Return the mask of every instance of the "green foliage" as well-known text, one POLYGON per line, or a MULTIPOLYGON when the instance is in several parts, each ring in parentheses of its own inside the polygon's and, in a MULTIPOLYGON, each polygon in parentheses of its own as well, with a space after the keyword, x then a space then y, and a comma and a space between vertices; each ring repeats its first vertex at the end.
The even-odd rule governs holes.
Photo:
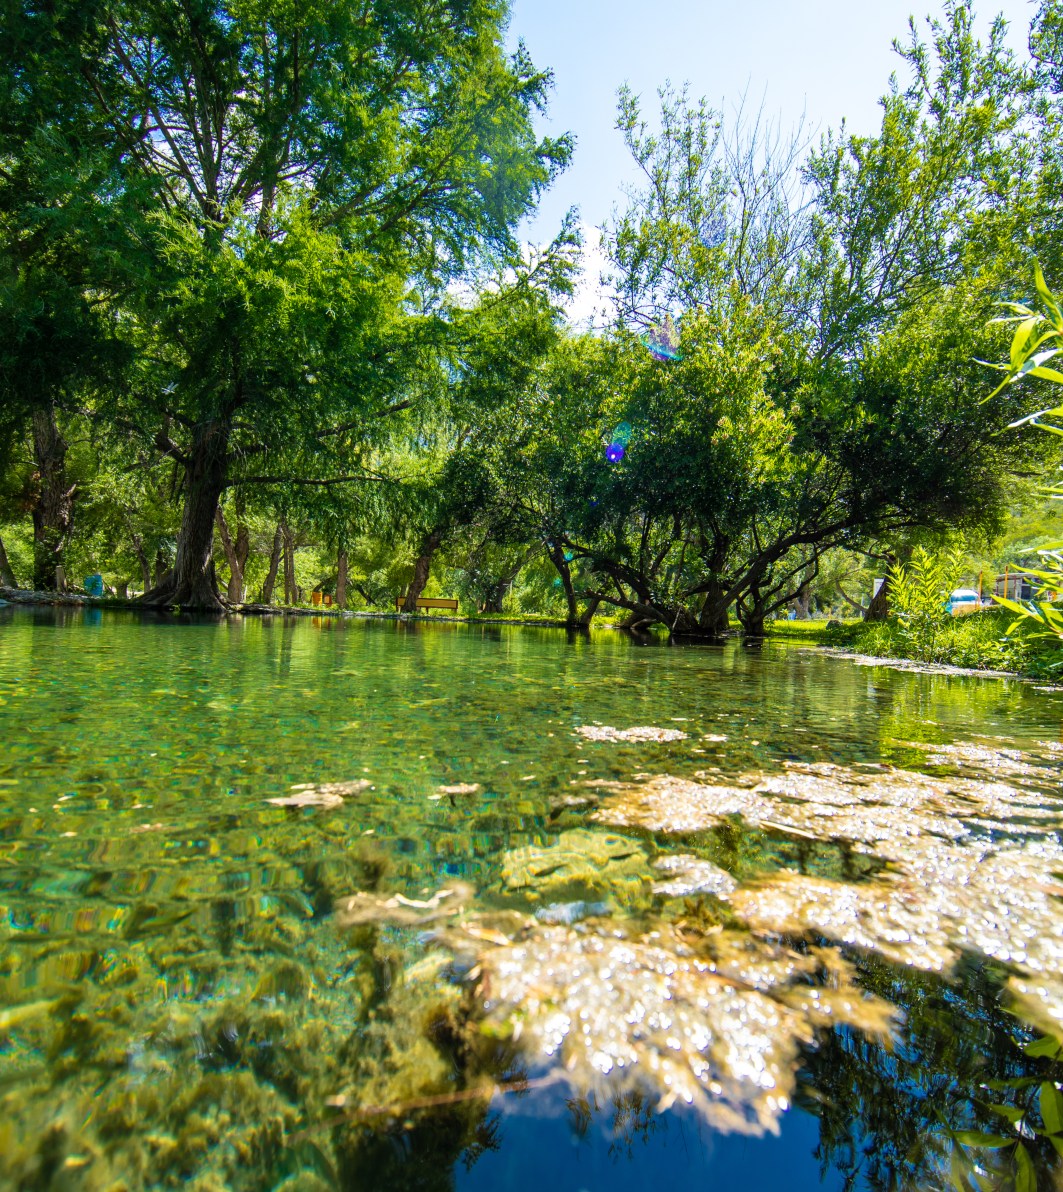
MULTIPOLYGON (((990 397, 995 398, 1021 380, 1027 379, 1044 381, 1054 386, 1063 385, 1063 373, 1047 364, 1060 353, 1063 337, 1063 309, 1047 285, 1039 264, 1035 264, 1034 274, 1039 303, 1037 308, 1015 303, 1007 304, 1012 313, 1004 321, 1015 325, 1008 364, 996 366, 1005 373, 1005 379, 990 397)), ((999 597, 999 602, 1022 619, 1030 620, 1039 626, 1038 635, 1052 639, 1063 646, 1063 609, 1055 602, 1063 592, 1063 541, 1037 549, 1042 566, 1030 572, 1040 581, 1041 587, 1036 599, 1021 602, 999 597)), ((1062 436, 1063 406, 1057 405, 1041 409, 1018 420, 1013 426, 1032 425, 1055 436, 1062 436)), ((1063 499, 1063 485, 1052 485, 1045 490, 1054 499, 1063 499)))
POLYGON ((922 547, 916 547, 907 565, 898 564, 891 569, 889 582, 891 612, 896 618, 899 634, 906 656, 927 662, 938 661, 938 643, 945 625, 952 619, 948 606, 949 595, 956 585, 960 574, 961 560, 955 551, 933 554, 922 547))
POLYGON ((902 628, 899 618, 892 617, 885 621, 863 622, 846 625, 831 623, 824 633, 824 643, 874 657, 908 659, 930 663, 958 666, 966 669, 1004 671, 1040 678, 1051 677, 1059 661, 1058 649, 1025 630, 1011 631, 1013 617, 1005 609, 992 609, 943 620, 934 634, 932 654, 920 656, 914 652, 912 635, 902 628))

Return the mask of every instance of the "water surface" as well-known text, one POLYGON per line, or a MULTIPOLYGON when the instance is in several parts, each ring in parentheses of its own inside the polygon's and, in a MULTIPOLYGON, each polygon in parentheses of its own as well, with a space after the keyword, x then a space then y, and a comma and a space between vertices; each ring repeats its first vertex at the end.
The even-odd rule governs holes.
MULTIPOLYGON (((614 634, 330 619, 179 621, 86 611, 1 609, 0 627, 0 1180, 25 1188, 157 1187, 635 1189, 695 1178, 705 1187, 944 1187, 955 1151, 986 1164, 981 1186, 1005 1186, 1019 1136, 988 1104, 1014 1105, 1057 1069, 1021 1049, 1055 1028, 1063 942, 1057 941, 1058 756, 1063 695, 1013 681, 932 676, 861 666, 796 646, 671 646, 614 634), (1010 1150, 968 1153, 947 1131, 1010 1129, 1010 1150), (829 822, 849 790, 872 790, 857 816, 829 822), (952 889, 940 907, 912 890, 952 889), (639 726, 676 739, 622 739, 639 726), (856 898, 850 920, 830 900, 856 898)), ((1046 1187, 1055 1150, 1032 1135, 1024 1144, 1046 1187)))

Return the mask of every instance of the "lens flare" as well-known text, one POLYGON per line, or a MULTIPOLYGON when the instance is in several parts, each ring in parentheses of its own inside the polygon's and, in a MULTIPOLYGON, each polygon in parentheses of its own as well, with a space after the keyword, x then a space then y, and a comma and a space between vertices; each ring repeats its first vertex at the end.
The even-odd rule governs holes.
POLYGON ((656 326, 641 336, 641 341, 654 359, 663 362, 682 360, 682 356, 678 349, 678 337, 671 320, 670 316, 666 316, 664 323, 656 326))

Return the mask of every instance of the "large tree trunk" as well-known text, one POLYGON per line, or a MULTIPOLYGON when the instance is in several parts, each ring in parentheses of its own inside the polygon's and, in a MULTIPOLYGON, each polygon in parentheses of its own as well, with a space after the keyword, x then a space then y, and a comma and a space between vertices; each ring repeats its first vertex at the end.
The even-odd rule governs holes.
POLYGON ((432 559, 442 540, 444 531, 441 526, 430 531, 423 539, 419 555, 415 563, 413 576, 409 585, 403 609, 406 613, 416 612, 417 601, 428 582, 432 559))
POLYGON ((34 534, 32 587, 36 590, 54 590, 56 586, 56 568, 63 565, 63 552, 72 528, 74 486, 67 487, 65 462, 68 445, 59 432, 53 407, 35 409, 32 418, 32 430, 38 489, 32 512, 34 534))
POLYGON ((724 636, 730 627, 727 596, 725 585, 715 579, 708 583, 703 605, 698 620, 698 629, 714 636, 724 636))
POLYGON ((761 594, 759 584, 751 583, 747 595, 738 602, 738 615, 745 636, 752 637, 763 637, 765 632, 766 600, 761 594))
POLYGON ((244 601, 244 579, 246 564, 250 549, 249 533, 246 525, 240 523, 240 510, 237 506, 238 527, 235 543, 232 538, 220 504, 216 513, 216 523, 222 542, 230 574, 226 598, 232 603, 239 604, 244 601))
POLYGON ((186 465, 185 499, 174 567, 141 600, 148 606, 179 606, 190 610, 220 612, 225 608, 219 594, 213 559, 213 546, 216 512, 227 481, 229 424, 221 419, 196 426, 186 465))
POLYGON ((284 541, 282 527, 278 524, 275 533, 268 572, 262 588, 261 599, 264 604, 272 603, 274 589, 283 549, 284 541))
POLYGON ((864 616, 864 621, 883 621, 887 619, 889 614, 889 593, 890 585, 888 576, 880 587, 878 592, 871 600, 864 616))
POLYGON ((10 588, 17 588, 18 584, 10 565, 3 542, 2 538, 0 538, 0 585, 10 588))
POLYGON ((798 591, 794 597, 793 604, 796 614, 796 620, 810 620, 810 609, 812 598, 811 588, 807 585, 803 585, 798 591))
POLYGON ((336 604, 341 610, 346 607, 348 575, 348 556, 346 550, 340 549, 338 553, 337 581, 336 586, 336 604))
POLYGON ((154 567, 154 579, 153 583, 150 574, 147 578, 144 591, 146 593, 151 589, 153 585, 157 587, 162 584, 170 572, 170 569, 167 558, 160 546, 156 552, 154 567))

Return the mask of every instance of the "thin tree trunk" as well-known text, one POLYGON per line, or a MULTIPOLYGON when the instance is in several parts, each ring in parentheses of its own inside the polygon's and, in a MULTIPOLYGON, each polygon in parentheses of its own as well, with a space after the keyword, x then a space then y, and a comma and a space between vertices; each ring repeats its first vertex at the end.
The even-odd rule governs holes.
POLYGON ((143 542, 139 535, 132 533, 131 538, 134 553, 137 559, 141 571, 142 587, 143 592, 148 591, 152 585, 151 567, 143 547, 143 542))
POLYGON ((847 604, 857 613, 862 616, 868 611, 866 606, 852 599, 845 591, 840 580, 835 580, 835 587, 838 593, 847 604))
POLYGON ((56 583, 56 568, 63 565, 63 551, 72 530, 74 486, 67 487, 65 465, 68 446, 59 431, 53 406, 35 409, 32 416, 32 434, 38 485, 37 497, 32 510, 34 536, 32 585, 35 590, 54 590, 56 583))
POLYGON ((346 549, 339 549, 338 558, 336 592, 336 605, 343 610, 346 606, 348 575, 348 557, 346 549))
POLYGON ((15 576, 11 568, 2 538, 0 538, 0 585, 10 588, 17 588, 18 584, 15 576))
POLYGON ((445 531, 441 526, 430 531, 423 539, 420 552, 414 566, 414 572, 410 582, 403 608, 404 612, 411 613, 416 611, 417 602, 429 579, 432 559, 442 540, 445 531))
POLYGON ((578 605, 572 582, 571 571, 565 558, 563 548, 555 543, 548 543, 546 548, 548 556, 558 573, 565 594, 568 613, 568 624, 574 626, 580 623, 578 605))
POLYGON ((587 606, 582 615, 577 618, 577 625, 588 628, 601 602, 601 597, 596 595, 589 599, 587 606))
POLYGON ((245 569, 250 547, 249 534, 246 526, 239 523, 235 543, 232 538, 222 509, 219 504, 216 514, 216 524, 222 540, 223 548, 230 571, 230 576, 227 592, 227 599, 236 605, 244 601, 244 581, 245 569))
POLYGON ((283 532, 279 523, 275 532, 270 560, 269 569, 261 593, 261 599, 264 604, 272 603, 274 589, 283 549, 283 532))
POLYGON ((517 564, 508 571, 504 573, 492 587, 491 591, 483 606, 482 612, 500 614, 504 611, 502 607, 505 596, 506 590, 512 586, 520 572, 530 559, 536 548, 532 548, 525 553, 517 564))
POLYGON ((298 598, 298 590, 296 584, 294 558, 294 536, 286 521, 282 521, 281 525, 283 536, 284 595, 284 605, 292 605, 296 603, 298 598))
POLYGON ((219 419, 196 426, 186 466, 185 500, 173 571, 142 598, 143 603, 152 606, 177 606, 194 610, 221 612, 225 607, 219 595, 213 559, 213 546, 216 512, 226 484, 229 459, 228 446, 230 428, 227 420, 219 419))

